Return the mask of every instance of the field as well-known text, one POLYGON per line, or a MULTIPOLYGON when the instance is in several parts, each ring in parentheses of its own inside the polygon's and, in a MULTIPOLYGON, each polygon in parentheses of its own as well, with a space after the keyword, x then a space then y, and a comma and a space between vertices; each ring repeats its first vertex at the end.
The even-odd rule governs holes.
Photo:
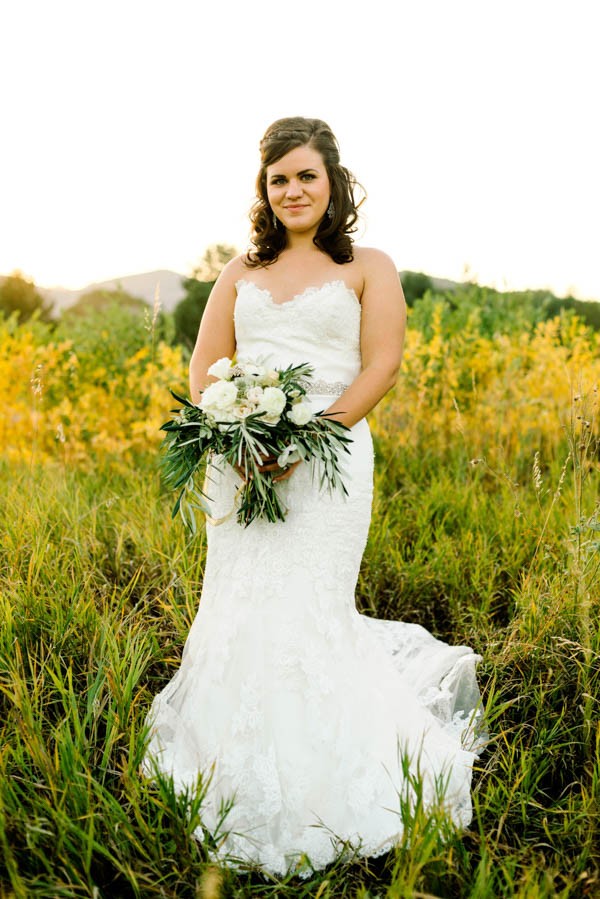
POLYGON ((0 375, 5 386, 0 434, 2 484, 0 568, 0 897, 41 897, 345 897, 356 899, 427 897, 579 897, 600 895, 599 630, 600 589, 599 436, 600 337, 569 313, 546 319, 532 302, 514 296, 503 302, 471 284, 450 299, 430 294, 411 308, 405 360, 399 384, 370 417, 377 457, 375 509, 356 600, 366 613, 418 622, 448 642, 469 644, 484 657, 479 671, 491 739, 474 775, 474 820, 466 832, 455 832, 423 814, 415 814, 409 843, 381 858, 333 867, 307 880, 272 881, 254 872, 234 872, 211 865, 207 849, 188 837, 202 815, 202 797, 176 797, 168 780, 151 786, 137 776, 144 743, 144 717, 152 697, 175 671, 201 587, 205 547, 202 536, 192 541, 170 513, 173 498, 161 483, 158 464, 159 427, 172 404, 167 387, 185 389, 187 359, 180 348, 160 339, 149 321, 135 327, 113 309, 103 330, 54 330, 40 323, 0 322, 0 375))

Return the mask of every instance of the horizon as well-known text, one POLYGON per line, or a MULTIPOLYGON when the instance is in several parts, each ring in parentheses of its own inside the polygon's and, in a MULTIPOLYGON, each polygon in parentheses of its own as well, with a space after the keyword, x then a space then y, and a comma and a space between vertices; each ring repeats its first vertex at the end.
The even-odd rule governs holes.
MULTIPOLYGON (((426 276, 434 282, 448 282, 458 286, 472 284, 478 287, 490 289, 499 293, 542 292, 546 291, 552 294, 558 299, 575 299, 583 302, 600 303, 600 297, 580 297, 570 293, 558 294, 548 286, 530 285, 522 288, 500 287, 484 282, 473 277, 471 273, 466 273, 468 277, 456 279, 421 270, 407 269, 398 269, 398 275, 409 274, 417 274, 426 276)), ((146 271, 132 272, 103 279, 99 281, 92 281, 73 287, 62 284, 40 284, 25 273, 17 271, 6 273, 0 273, 0 279, 15 275, 19 275, 33 283, 36 288, 46 292, 59 291, 73 293, 80 293, 95 287, 100 287, 105 284, 117 284, 128 279, 144 277, 162 273, 177 276, 183 279, 192 277, 191 273, 187 274, 171 269, 161 269, 153 268, 146 271)))

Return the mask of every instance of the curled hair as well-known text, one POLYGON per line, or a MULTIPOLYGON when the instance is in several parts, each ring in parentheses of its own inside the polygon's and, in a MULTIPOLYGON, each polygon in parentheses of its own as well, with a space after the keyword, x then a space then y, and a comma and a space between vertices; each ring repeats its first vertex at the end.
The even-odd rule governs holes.
POLYGON ((286 244, 286 228, 274 224, 272 210, 268 200, 266 170, 290 151, 300 146, 309 146, 321 154, 328 175, 334 210, 332 217, 324 216, 313 239, 313 243, 321 250, 325 252, 337 263, 346 263, 354 260, 351 233, 356 231, 355 225, 358 215, 353 189, 359 184, 349 170, 340 164, 339 145, 329 126, 323 120, 299 117, 278 119, 267 130, 260 144, 261 164, 256 183, 257 198, 250 211, 252 250, 247 253, 245 262, 250 267, 267 266, 276 260, 286 244))

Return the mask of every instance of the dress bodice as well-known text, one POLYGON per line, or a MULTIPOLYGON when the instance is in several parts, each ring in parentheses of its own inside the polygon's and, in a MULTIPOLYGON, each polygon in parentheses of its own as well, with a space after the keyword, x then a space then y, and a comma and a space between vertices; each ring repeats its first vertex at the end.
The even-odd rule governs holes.
POLYGON ((267 289, 261 288, 251 281, 241 279, 236 283, 237 297, 234 316, 238 360, 262 361, 274 367, 286 367, 292 364, 308 363, 313 366, 315 380, 349 385, 359 373, 361 368, 360 341, 361 306, 356 294, 341 280, 330 281, 317 287, 310 287, 283 303, 276 303, 267 289))

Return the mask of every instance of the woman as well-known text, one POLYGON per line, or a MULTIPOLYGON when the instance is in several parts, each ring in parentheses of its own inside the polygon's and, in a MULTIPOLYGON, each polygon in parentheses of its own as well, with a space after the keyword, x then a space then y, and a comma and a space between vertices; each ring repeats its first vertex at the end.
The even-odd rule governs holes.
POLYGON ((366 856, 381 853, 398 841, 404 825, 400 801, 413 799, 415 778, 420 779, 427 804, 434 804, 441 779, 445 780, 444 806, 454 822, 465 826, 471 818, 470 781, 474 753, 472 728, 460 736, 479 698, 474 672, 477 658, 468 647, 447 647, 416 625, 370 619, 356 612, 354 592, 371 517, 373 453, 366 415, 395 383, 401 359, 407 312, 393 260, 379 250, 354 247, 350 235, 357 217, 350 172, 340 165, 337 142, 327 124, 317 119, 289 118, 276 121, 262 138, 256 202, 251 213, 253 252, 230 261, 215 284, 204 314, 190 365, 190 394, 195 402, 211 379, 207 370, 220 357, 267 361, 273 367, 310 362, 316 371, 309 396, 315 410, 325 409, 351 429, 351 456, 344 463, 348 496, 320 491, 308 464, 296 463, 281 471, 273 459, 264 460, 288 510, 284 523, 256 521, 244 529, 232 514, 241 474, 227 465, 211 469, 210 492, 217 524, 207 523, 208 556, 199 611, 186 642, 180 670, 154 701, 150 716, 152 734, 145 767, 172 775, 179 789, 195 785, 200 771, 209 778, 202 825, 216 836, 219 857, 244 859, 274 873, 315 868, 329 864, 344 846, 366 856), (223 821, 222 802, 234 801, 223 821))

